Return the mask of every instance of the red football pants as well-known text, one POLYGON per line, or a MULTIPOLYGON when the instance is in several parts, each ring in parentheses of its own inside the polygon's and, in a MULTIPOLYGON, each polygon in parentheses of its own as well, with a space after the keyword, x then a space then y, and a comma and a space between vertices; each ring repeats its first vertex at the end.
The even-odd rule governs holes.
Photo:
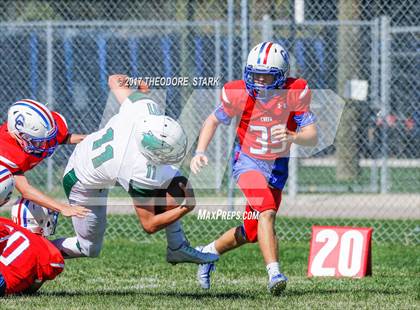
POLYGON ((271 188, 263 175, 257 171, 253 170, 241 174, 238 180, 238 185, 241 190, 247 199, 246 212, 244 220, 244 227, 245 235, 248 241, 254 243, 258 241, 258 220, 247 215, 255 211, 260 213, 264 211, 271 210, 278 211, 281 202, 282 192, 280 189, 271 188))

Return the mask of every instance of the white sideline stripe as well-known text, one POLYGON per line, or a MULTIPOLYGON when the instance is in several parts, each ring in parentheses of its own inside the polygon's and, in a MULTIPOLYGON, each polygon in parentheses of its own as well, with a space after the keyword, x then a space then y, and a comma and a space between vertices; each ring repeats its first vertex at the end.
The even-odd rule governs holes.
MULTIPOLYGON (((279 213, 280 216, 314 218, 347 218, 370 219, 399 219, 420 220, 420 194, 414 193, 368 194, 346 194, 300 194, 293 198, 286 194, 283 196, 282 203, 279 213)), ((233 209, 231 209, 228 199, 225 197, 197 197, 197 207, 191 212, 196 216, 200 210, 216 211, 220 210, 225 211, 243 211, 246 203, 245 199, 241 197, 236 197, 233 202, 233 209)), ((127 198, 122 198, 112 197, 108 199, 107 214, 135 214, 131 199, 127 198)), ((2 207, 2 210, 10 212, 13 202, 9 202, 6 207, 2 207)))
POLYGON ((2 162, 9 166, 13 168, 18 168, 18 166, 14 163, 8 159, 2 156, 0 156, 0 162, 2 162))
MULTIPOLYGON (((337 158, 310 158, 308 159, 301 159, 299 165, 307 167, 335 167, 337 164, 337 158)), ((387 160, 387 166, 394 168, 420 168, 420 159, 399 159, 391 158, 387 160)), ((378 160, 370 159, 360 159, 358 164, 362 167, 370 168, 376 163, 377 168, 382 165, 382 159, 376 159, 378 160)))

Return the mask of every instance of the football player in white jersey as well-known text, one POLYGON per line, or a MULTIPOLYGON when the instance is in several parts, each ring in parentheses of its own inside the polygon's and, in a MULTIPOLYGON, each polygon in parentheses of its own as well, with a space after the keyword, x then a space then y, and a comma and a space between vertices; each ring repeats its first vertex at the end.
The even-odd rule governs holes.
POLYGON ((172 164, 180 162, 184 157, 187 149, 187 138, 181 126, 173 119, 163 115, 158 105, 144 93, 139 91, 134 92, 122 83, 127 77, 123 75, 114 75, 109 78, 109 85, 121 106, 118 114, 114 115, 102 129, 87 136, 75 149, 68 163, 63 180, 64 188, 71 204, 84 206, 92 211, 84 218, 73 217, 72 221, 76 233, 75 237, 54 240, 54 244, 58 247, 66 258, 81 257, 96 257, 100 253, 106 226, 106 210, 108 189, 118 183, 132 196, 135 209, 143 229, 150 234, 165 228, 168 243, 167 254, 167 261, 172 264, 186 262, 202 264, 218 260, 217 255, 197 251, 189 245, 181 226, 180 219, 195 207, 194 193, 187 181, 172 164), (185 196, 184 204, 159 214, 155 209, 159 194, 175 178, 181 180, 179 185, 185 196))

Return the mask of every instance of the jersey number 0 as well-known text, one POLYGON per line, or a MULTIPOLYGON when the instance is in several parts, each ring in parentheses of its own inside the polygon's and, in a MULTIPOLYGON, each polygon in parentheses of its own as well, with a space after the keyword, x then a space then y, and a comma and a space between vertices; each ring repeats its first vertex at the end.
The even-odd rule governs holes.
POLYGON ((9 265, 17 258, 29 247, 30 243, 28 238, 22 233, 18 231, 10 235, 7 245, 2 254, 0 257, 0 262, 7 266, 9 265))

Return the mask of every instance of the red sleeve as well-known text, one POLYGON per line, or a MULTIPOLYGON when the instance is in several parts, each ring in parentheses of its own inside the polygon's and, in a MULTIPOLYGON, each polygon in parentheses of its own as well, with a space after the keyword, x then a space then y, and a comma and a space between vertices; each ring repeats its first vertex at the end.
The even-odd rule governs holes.
POLYGON ((231 98, 229 98, 230 92, 230 90, 223 87, 222 90, 221 97, 221 101, 223 109, 224 112, 231 118, 237 115, 238 114, 237 110, 236 110, 231 98))
POLYGON ((302 79, 293 79, 288 86, 288 102, 291 103, 290 109, 298 115, 302 114, 310 110, 310 104, 312 95, 310 89, 306 80, 302 79))
POLYGON ((14 174, 20 173, 24 172, 27 167, 26 161, 27 157, 26 153, 23 151, 21 147, 16 141, 8 132, 6 123, 0 126, 0 164, 5 166, 14 174))
POLYGON ((248 95, 246 91, 245 84, 242 80, 237 80, 226 83, 222 89, 221 94, 221 100, 223 109, 226 114, 231 118, 232 118, 238 115, 242 115, 243 111, 248 95))
POLYGON ((57 136, 57 140, 58 144, 65 144, 68 138, 69 134, 69 132, 66 120, 65 119, 62 115, 57 112, 52 111, 54 112, 52 112, 53 117, 57 124, 58 128, 57 136))
POLYGON ((44 253, 40 257, 38 264, 38 279, 44 281, 53 279, 59 275, 63 270, 65 265, 64 259, 59 250, 48 240, 40 236, 42 240, 44 248, 44 253))

